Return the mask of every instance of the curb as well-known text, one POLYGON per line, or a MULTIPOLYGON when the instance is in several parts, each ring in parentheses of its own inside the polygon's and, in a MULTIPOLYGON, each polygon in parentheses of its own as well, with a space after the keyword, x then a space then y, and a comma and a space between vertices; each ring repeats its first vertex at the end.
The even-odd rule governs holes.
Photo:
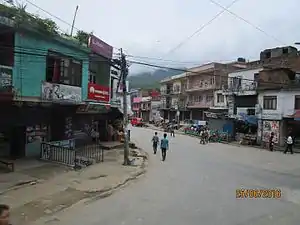
POLYGON ((149 155, 147 152, 140 148, 136 148, 145 156, 136 156, 144 158, 142 163, 138 168, 137 170, 133 175, 129 176, 122 181, 108 188, 100 189, 102 190, 85 191, 86 194, 91 195, 91 198, 85 202, 87 203, 111 196, 112 194, 123 187, 124 187, 133 181, 137 179, 143 175, 147 172, 147 164, 149 156, 149 155), (92 196, 95 195, 96 193, 96 196, 92 196))
POLYGON ((43 180, 39 180, 35 179, 37 180, 31 180, 20 182, 10 187, 3 191, 0 191, 0 196, 8 192, 20 189, 26 187, 36 185, 43 182, 43 180))

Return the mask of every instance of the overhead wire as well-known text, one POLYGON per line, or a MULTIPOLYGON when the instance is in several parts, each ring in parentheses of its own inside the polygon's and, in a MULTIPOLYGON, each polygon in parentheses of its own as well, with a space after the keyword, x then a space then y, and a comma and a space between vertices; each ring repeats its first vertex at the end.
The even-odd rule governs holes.
MULTIPOLYGON (((165 54, 160 58, 164 58, 168 55, 172 53, 178 49, 182 46, 192 38, 203 30, 208 26, 215 20, 224 13, 225 13, 226 10, 224 8, 223 10, 216 14, 215 16, 205 23, 199 28, 174 47, 171 49, 165 54)), ((241 0, 235 0, 231 2, 226 8, 227 9, 229 8, 239 1, 241 0)))
MULTIPOLYGON (((192 70, 186 69, 177 68, 166 66, 162 66, 149 63, 141 62, 140 61, 128 60, 129 63, 133 64, 146 66, 155 68, 166 69, 180 72, 185 73, 189 73, 197 75, 209 76, 214 77, 222 77, 229 78, 229 79, 231 78, 226 75, 217 75, 206 73, 197 72, 192 70)), ((48 55, 44 54, 31 52, 27 52, 15 50, 13 52, 18 54, 25 55, 38 56, 45 57, 48 55)), ((285 83, 274 82, 268 81, 261 81, 261 83, 286 85, 285 84, 285 83)), ((253 79, 241 78, 241 80, 254 82, 254 80, 253 79)), ((25 62, 35 62, 35 60, 28 60, 25 62)), ((45 60, 41 60, 40 62, 45 62, 45 60)), ((264 65, 260 66, 263 67, 263 66, 264 65)))
POLYGON ((221 8, 225 11, 226 11, 235 17, 246 23, 262 33, 268 37, 272 38, 272 39, 281 44, 285 45, 286 44, 274 36, 270 34, 258 26, 255 25, 248 20, 247 20, 244 18, 240 16, 236 13, 233 12, 226 7, 225 7, 219 3, 213 0, 208 0, 211 2, 221 8))
MULTIPOLYGON (((42 11, 50 16, 54 18, 71 27, 72 27, 72 26, 73 25, 68 22, 62 19, 58 16, 57 16, 43 8, 34 3, 29 0, 24 0, 28 3, 38 9, 42 11)), ((74 29, 78 31, 82 30, 78 28, 76 28, 78 27, 73 26, 74 29)), ((62 33, 66 33, 66 32, 62 30, 58 27, 58 28, 62 33)), ((112 47, 118 50, 119 50, 119 48, 112 46, 110 47, 112 47)), ((3 0, 1 1, 5 3, 5 1, 3 0)))

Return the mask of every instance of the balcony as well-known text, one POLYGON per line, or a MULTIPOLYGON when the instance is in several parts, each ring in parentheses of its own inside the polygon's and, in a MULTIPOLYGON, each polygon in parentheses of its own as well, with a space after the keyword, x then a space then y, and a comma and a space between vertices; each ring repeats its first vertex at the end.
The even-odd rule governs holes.
POLYGON ((131 109, 134 111, 139 111, 141 109, 137 106, 135 106, 131 109))
POLYGON ((206 102, 202 101, 203 102, 188 102, 187 107, 190 108, 208 108, 213 107, 213 101, 206 102))
POLYGON ((231 83, 229 84, 227 89, 224 88, 224 93, 229 94, 235 94, 240 96, 245 95, 255 95, 258 85, 259 84, 255 81, 243 81, 243 83, 239 84, 233 84, 231 83))
POLYGON ((82 100, 81 87, 72 86, 59 84, 56 83, 42 82, 41 86, 42 88, 42 100, 65 104, 78 104, 82 102, 82 100))
POLYGON ((207 90, 211 90, 216 89, 216 85, 215 84, 199 85, 191 84, 193 85, 189 85, 186 90, 186 92, 202 91, 207 90))

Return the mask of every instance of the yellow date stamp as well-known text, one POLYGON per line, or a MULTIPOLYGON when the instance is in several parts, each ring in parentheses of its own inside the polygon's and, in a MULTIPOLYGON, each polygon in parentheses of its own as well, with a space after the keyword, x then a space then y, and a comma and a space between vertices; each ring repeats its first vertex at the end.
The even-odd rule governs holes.
POLYGON ((279 199, 282 197, 282 193, 280 189, 236 189, 236 198, 239 199, 279 199))

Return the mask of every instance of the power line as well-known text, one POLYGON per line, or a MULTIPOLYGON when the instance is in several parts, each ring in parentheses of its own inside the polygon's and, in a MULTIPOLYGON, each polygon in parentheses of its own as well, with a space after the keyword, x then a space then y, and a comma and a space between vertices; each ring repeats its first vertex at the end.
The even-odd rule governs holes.
POLYGON ((234 1, 230 3, 227 7, 214 16, 214 17, 204 24, 189 36, 186 38, 173 48, 168 51, 162 58, 163 58, 168 55, 172 53, 178 49, 182 46, 193 37, 196 35, 209 25, 220 16, 229 8, 237 2, 240 0, 234 0, 234 1))
POLYGON ((259 27, 255 25, 249 21, 235 13, 231 11, 226 7, 225 7, 219 3, 213 0, 211 0, 209 1, 221 8, 225 11, 226 11, 237 18, 243 21, 249 25, 253 27, 257 30, 281 44, 285 45, 286 44, 274 36, 272 35, 271 35, 259 27))
MULTIPOLYGON (((191 73, 197 75, 209 76, 214 77, 222 77, 229 78, 229 79, 231 78, 225 75, 219 75, 209 74, 201 72, 197 72, 190 70, 186 69, 174 68, 165 66, 161 66, 152 64, 135 61, 128 61, 133 64, 141 65, 158 68, 163 69, 173 70, 176 71, 184 73, 191 73)), ((275 82, 267 81, 260 81, 260 83, 269 84, 275 84, 282 85, 286 85, 286 83, 275 82)), ((239 79, 242 81, 249 81, 254 82, 254 80, 253 79, 241 78, 239 79)), ((263 65, 260 66, 263 67, 263 65)))
MULTIPOLYGON (((24 54, 28 53, 29 54, 33 53, 33 55, 42 57, 46 57, 48 54, 49 50, 48 49, 36 48, 28 47, 18 46, 0 45, 0 51, 10 50, 20 54, 24 53, 24 54)), ((59 54, 61 54, 67 57, 75 57, 73 58, 80 60, 84 60, 89 56, 85 56, 84 54, 77 54, 73 52, 65 52, 63 53, 57 52, 59 54)), ((110 62, 110 60, 100 56, 94 56, 90 54, 89 57, 90 62, 110 62)), ((154 58, 141 56, 137 56, 129 55, 128 57, 140 59, 141 58, 159 60, 159 61, 168 62, 169 60, 162 60, 158 58, 154 58)), ((199 65, 204 64, 204 62, 190 62, 174 61, 170 60, 171 61, 175 63, 183 64, 184 63, 186 64, 191 63, 199 65)), ((220 63, 225 62, 232 62, 236 61, 236 57, 231 59, 227 59, 215 60, 220 63)), ((35 61, 39 62, 41 60, 30 60, 31 62, 35 61)), ((49 51, 55 53, 55 49, 49 51)), ((207 62, 211 62, 209 61, 204 61, 207 62)), ((180 66, 184 66, 182 65, 177 65, 180 66)))
MULTIPOLYGON (((185 69, 175 68, 171 67, 163 66, 147 63, 136 61, 128 60, 129 63, 134 64, 146 66, 163 69, 167 69, 177 71, 184 73, 192 73, 197 75, 201 75, 215 77, 222 77, 229 78, 228 76, 224 75, 220 75, 208 74, 206 73, 204 74, 200 72, 196 72, 191 70, 185 69)), ((13 52, 19 54, 29 55, 34 56, 38 56, 45 57, 48 55, 44 54, 30 52, 26 52, 18 51, 14 50, 13 52)), ((259 82, 261 83, 272 84, 276 84, 285 85, 285 83, 274 82, 264 81, 259 82)), ((241 80, 249 81, 254 82, 254 80, 245 78, 241 78, 241 80)), ((25 62, 35 62, 32 60, 28 60, 25 62)), ((45 60, 41 60, 40 62, 45 62, 45 60)), ((263 67, 263 65, 260 66, 263 67)))
MULTIPOLYGON (((38 9, 51 16, 55 18, 69 26, 72 27, 72 26, 73 25, 68 22, 64 20, 50 12, 46 10, 32 2, 28 0, 25 0, 25 1, 38 9)), ((74 29, 78 31, 80 31, 82 30, 74 26, 73 27, 74 29)), ((112 47, 119 50, 120 49, 113 46, 112 47)))
MULTIPOLYGON (((222 62, 230 62, 237 61, 235 60, 239 57, 228 59, 215 60, 203 61, 179 61, 166 59, 151 57, 143 56, 127 55, 126 56, 130 58, 144 59, 148 59, 152 61, 152 60, 154 61, 171 62, 183 64, 203 64, 203 62, 209 62, 213 61, 222 62)), ((251 57, 249 58, 253 58, 255 57, 251 57)))

